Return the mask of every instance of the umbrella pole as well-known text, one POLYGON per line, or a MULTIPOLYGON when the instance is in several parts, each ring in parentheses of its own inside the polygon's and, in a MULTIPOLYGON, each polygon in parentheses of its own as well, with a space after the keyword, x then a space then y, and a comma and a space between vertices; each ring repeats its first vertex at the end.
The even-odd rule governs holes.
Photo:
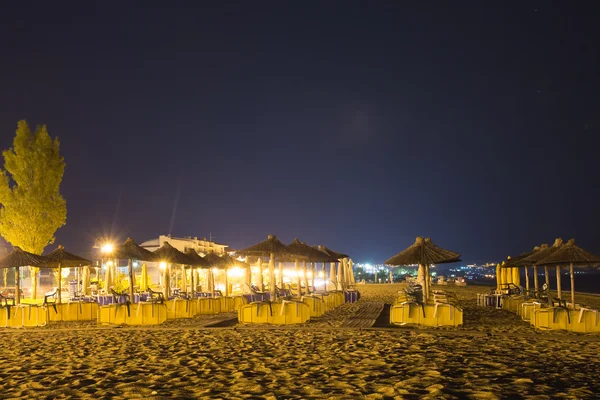
POLYGON ((15 301, 17 305, 20 304, 20 267, 16 267, 15 278, 15 284, 16 288, 15 297, 15 301))
POLYGON ((296 282, 298 289, 298 297, 302 297, 301 281, 299 264, 299 260, 297 259, 295 259, 295 266, 296 282))
POLYGON ((423 295, 424 303, 427 303, 429 298, 429 268, 428 264, 423 265, 424 272, 424 285, 423 290, 424 288, 423 295))
POLYGON ((283 263, 281 262, 279 262, 279 285, 280 289, 282 289, 284 288, 283 271, 283 263))
POLYGON ((575 292, 574 273, 574 267, 572 262, 570 265, 570 271, 571 291, 571 298, 572 308, 575 309, 575 292))
POLYGON ((263 272, 262 264, 262 260, 259 256, 258 260, 259 278, 258 282, 260 291, 262 292, 264 291, 263 272))
POLYGON ((549 271, 549 267, 547 266, 545 266, 545 278, 548 289, 550 288, 550 282, 549 271))
POLYGON ((561 281, 560 268, 561 267, 557 265, 556 268, 557 287, 557 296, 559 299, 562 298, 561 281))
POLYGON ((315 290, 315 263, 313 262, 311 262, 311 285, 313 289, 314 292, 315 290))
POLYGON ((229 296, 229 291, 228 274, 228 268, 225 268, 224 272, 225 278, 225 296, 229 296))
POLYGON ((59 271, 58 278, 58 302, 59 304, 62 303, 62 278, 61 263, 59 263, 58 268, 58 273, 59 271))
POLYGON ((539 290, 538 273, 537 268, 538 267, 534 265, 533 267, 534 281, 534 288, 536 292, 539 290))
POLYGON ((526 285, 526 289, 528 292, 530 288, 529 281, 528 267, 526 265, 525 268, 525 277, 526 285))
POLYGON ((325 271, 326 271, 326 262, 323 262, 322 265, 323 284, 323 291, 326 292, 326 286, 327 288, 326 281, 327 279, 325 271))
POLYGON ((133 271, 132 260, 128 258, 128 264, 129 284, 129 294, 130 302, 134 302, 134 282, 133 278, 134 276, 133 271))
POLYGON ((303 261, 303 278, 305 285, 306 289, 306 293, 307 295, 310 293, 309 288, 309 286, 307 274, 307 265, 306 261, 303 261))
POLYGON ((331 262, 330 264, 330 268, 329 279, 336 287, 337 288, 335 276, 335 262, 331 262))
POLYGON ((271 299, 274 300, 276 299, 276 294, 277 294, 276 290, 275 271, 275 258, 274 253, 270 253, 269 266, 269 284, 271 296, 271 299))
POLYGON ((213 269, 211 267, 210 272, 211 293, 213 298, 215 297, 215 278, 213 269))
POLYGON ((337 285, 336 285, 338 290, 343 290, 343 260, 338 260, 337 277, 337 285))

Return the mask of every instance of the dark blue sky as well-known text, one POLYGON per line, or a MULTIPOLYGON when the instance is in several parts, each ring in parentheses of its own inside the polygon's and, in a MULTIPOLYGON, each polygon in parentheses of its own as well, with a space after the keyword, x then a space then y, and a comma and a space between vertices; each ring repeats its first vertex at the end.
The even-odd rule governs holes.
POLYGON ((39 2, 4 6, 0 18, 0 148, 10 148, 17 120, 25 118, 31 124, 47 123, 51 135, 59 137, 67 166, 62 189, 68 205, 67 225, 57 232, 57 241, 76 251, 88 251, 95 238, 104 234, 131 236, 139 242, 170 232, 178 236, 212 236, 237 248, 254 244, 273 232, 289 243, 294 237, 351 254, 355 260, 381 262, 412 243, 416 235, 430 236, 435 243, 463 254, 464 261, 497 260, 559 237, 576 237, 581 246, 600 253, 598 230, 600 195, 597 140, 600 132, 599 60, 600 8, 593 2, 512 2, 489 7, 486 2, 424 4, 409 6, 397 1, 249 2, 124 2, 39 2))

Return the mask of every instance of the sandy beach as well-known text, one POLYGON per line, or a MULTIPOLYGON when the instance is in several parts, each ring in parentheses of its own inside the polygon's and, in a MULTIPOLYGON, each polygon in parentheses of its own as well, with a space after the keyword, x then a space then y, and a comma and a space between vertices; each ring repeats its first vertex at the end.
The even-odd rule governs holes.
MULTIPOLYGON (((474 294, 489 291, 488 287, 445 287, 457 293, 465 309, 464 326, 458 329, 387 328, 383 329, 347 329, 344 324, 364 307, 393 301, 402 285, 361 285, 361 302, 342 306, 318 320, 297 327, 235 326, 223 328, 202 328, 207 318, 172 321, 163 326, 152 328, 98 327, 93 324, 57 324, 38 329, 0 331, 1 348, 0 397, 5 398, 262 398, 371 398, 378 399, 427 398, 472 399, 519 398, 541 399, 558 398, 594 398, 600 391, 600 383, 596 377, 600 369, 600 336, 555 332, 537 332, 511 312, 477 307, 474 294)), ((600 298, 578 296, 578 301, 597 307, 600 298)))

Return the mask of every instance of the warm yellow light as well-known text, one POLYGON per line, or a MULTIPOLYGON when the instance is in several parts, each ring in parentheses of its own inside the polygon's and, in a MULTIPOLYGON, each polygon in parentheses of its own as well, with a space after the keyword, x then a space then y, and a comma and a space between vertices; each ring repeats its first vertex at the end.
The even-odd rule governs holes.
POLYGON ((307 271, 307 277, 312 277, 312 272, 311 271, 307 271))
POLYGON ((108 253, 112 253, 114 249, 114 246, 110 243, 105 243, 101 248, 101 252, 106 254, 108 253))
POLYGON ((324 272, 322 271, 321 270, 318 274, 319 277, 323 278, 324 276, 324 272))
POLYGON ((166 263, 164 262, 160 262, 159 267, 162 270, 166 269, 166 263))
POLYGON ((108 266, 112 266, 113 264, 113 262, 112 261, 108 261, 107 264, 108 266))
POLYGON ((257 273, 259 270, 259 268, 257 267, 251 267, 251 271, 254 273, 257 273))
POLYGON ((234 277, 240 277, 244 275, 244 270, 238 267, 233 267, 228 270, 228 275, 234 277))
POLYGON ((212 269, 213 274, 217 274, 219 271, 219 269, 215 268, 212 269))
POLYGON ((63 268, 61 271, 62 278, 66 278, 65 279, 69 276, 70 272, 70 268, 63 268))

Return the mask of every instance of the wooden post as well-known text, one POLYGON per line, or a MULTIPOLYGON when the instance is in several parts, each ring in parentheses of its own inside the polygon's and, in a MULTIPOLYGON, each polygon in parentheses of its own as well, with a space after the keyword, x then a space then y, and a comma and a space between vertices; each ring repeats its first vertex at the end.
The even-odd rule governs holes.
POLYGON ((548 289, 549 291, 550 287, 550 283, 549 270, 549 266, 545 266, 545 278, 548 289))
POLYGON ((534 289, 537 293, 539 289, 538 279, 538 275, 537 266, 534 265, 533 267, 534 281, 534 289))
POLYGON ((557 297, 562 299, 561 280, 560 270, 560 266, 557 265, 556 268, 557 287, 557 297))
POLYGON ((339 260, 338 264, 337 273, 337 284, 336 286, 338 290, 342 290, 344 289, 343 284, 343 278, 344 274, 343 269, 343 260, 339 260))
POLYGON ((570 263, 570 270, 571 290, 571 298, 572 308, 575 309, 575 293, 574 274, 574 267, 573 263, 570 263))
POLYGON ((525 277, 526 285, 526 289, 528 292, 530 288, 529 279, 528 268, 529 267, 525 266, 525 277))
POLYGON ((259 274, 259 278, 258 282, 260 291, 263 292, 264 290, 263 274, 262 261, 261 257, 258 257, 258 264, 259 274))
POLYGON ((424 272, 424 278, 423 295, 423 299, 424 303, 427 303, 429 296, 429 267, 427 264, 423 266, 424 272))
POLYGON ((229 296, 229 290, 228 273, 228 269, 227 266, 224 270, 225 279, 224 277, 225 283, 225 296, 229 296))

